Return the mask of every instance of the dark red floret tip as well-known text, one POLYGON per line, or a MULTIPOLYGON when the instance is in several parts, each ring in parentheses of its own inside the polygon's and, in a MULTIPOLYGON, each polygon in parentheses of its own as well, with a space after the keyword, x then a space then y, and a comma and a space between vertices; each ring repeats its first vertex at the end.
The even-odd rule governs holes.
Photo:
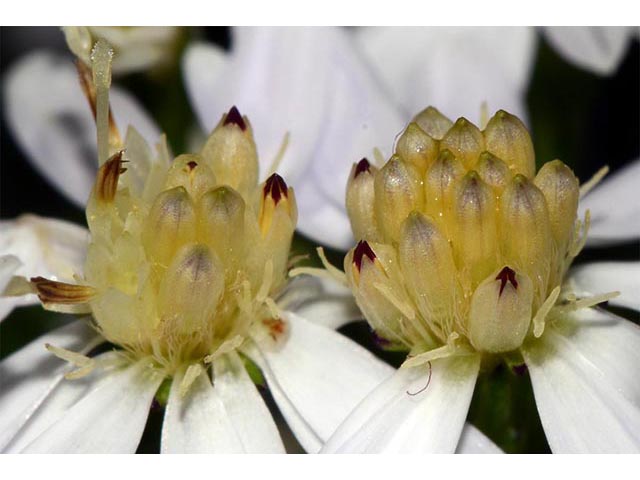
POLYGON ((232 106, 225 118, 223 125, 234 124, 241 128, 241 130, 246 131, 246 124, 239 111, 236 106, 232 106))
POLYGON ((187 164, 187 166, 191 172, 193 170, 198 166, 197 162, 193 161, 189 161, 187 164))
POLYGON ((519 286, 515 276, 515 271, 507 266, 505 266, 500 272, 495 279, 501 281, 499 295, 503 295, 502 294, 507 282, 510 282, 515 289, 519 286))
POLYGON ((370 164, 366 158, 362 158, 357 164, 355 169, 354 178, 361 174, 362 173, 366 172, 370 172, 370 164))
POLYGON ((369 260, 373 262, 375 260, 376 256, 372 249, 366 241, 360 241, 357 245, 354 252, 353 261, 359 271, 361 270, 363 258, 366 256, 369 260))
POLYGON ((266 180, 264 188, 264 195, 266 198, 269 194, 274 201, 276 205, 280 202, 283 197, 288 197, 288 188, 286 183, 282 177, 275 173, 266 180))

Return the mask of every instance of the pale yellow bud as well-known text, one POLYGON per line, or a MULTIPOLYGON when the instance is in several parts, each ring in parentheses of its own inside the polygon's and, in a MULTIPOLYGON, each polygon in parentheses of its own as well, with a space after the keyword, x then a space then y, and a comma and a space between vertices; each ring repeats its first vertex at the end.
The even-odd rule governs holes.
POLYGON ((378 227, 385 241, 397 241, 400 234, 400 226, 402 222, 411 211, 421 209, 424 201, 424 195, 420 177, 413 166, 405 163, 397 156, 393 156, 376 175, 374 180, 375 200, 374 206, 378 227))
POLYGON ((402 232, 398 247, 400 267, 409 292, 423 317, 431 319, 451 317, 455 311, 456 297, 460 296, 460 287, 457 281, 457 272, 449 243, 436 224, 419 212, 412 212, 402 225, 402 232))
POLYGON ((463 177, 465 171, 461 161, 456 158, 449 150, 443 150, 436 161, 428 171, 425 180, 425 211, 429 215, 445 230, 445 235, 448 235, 451 222, 451 214, 456 182, 463 177))
POLYGON ((513 175, 506 163, 505 163, 497 157, 489 152, 484 152, 479 156, 479 161, 476 167, 476 170, 484 182, 491 186, 497 194, 500 194, 511 179, 513 175))
POLYGON ((560 250, 564 250, 573 233, 579 198, 579 182, 569 167, 557 159, 545 164, 538 173, 534 181, 535 185, 541 190, 545 197, 547 203, 552 233, 557 245, 560 250))
POLYGON ((150 210, 142 235, 142 241, 148 256, 154 261, 167 266, 173 255, 180 246, 195 239, 196 227, 196 216, 193 203, 187 191, 182 187, 177 187, 161 193, 157 196, 150 210))
POLYGON ((248 120, 240 115, 236 108, 233 108, 225 115, 209 137, 202 150, 201 154, 214 173, 219 184, 224 184, 228 185, 244 194, 257 186, 258 176, 258 163, 256 147, 248 120))
POLYGON ((469 340, 476 350, 491 353, 501 353, 510 351, 520 347, 528 331, 532 316, 533 289, 531 280, 525 275, 521 275, 508 267, 505 267, 498 272, 494 272, 478 286, 473 295, 471 302, 468 320, 469 340))
POLYGON ((404 161, 415 166, 420 175, 424 175, 428 167, 434 162, 437 157, 438 151, 438 143, 415 123, 410 123, 398 140, 395 149, 396 154, 400 156, 404 161))
POLYGON ((353 291, 356 302, 378 335, 393 342, 402 343, 407 343, 408 339, 419 339, 419 333, 410 324, 411 318, 416 316, 411 310, 409 300, 401 286, 401 277, 395 251, 387 245, 377 244, 360 241, 355 248, 350 251, 345 258, 344 269, 349 283, 353 291))
POLYGON ((469 274, 472 289, 489 274, 494 270, 497 257, 496 244, 497 246, 496 203, 495 196, 491 188, 481 180, 478 173, 471 171, 462 180, 457 191, 455 207, 455 233, 457 241, 454 246, 457 265, 461 271, 469 274))
POLYGON ((484 131, 487 150, 506 162, 508 166, 512 169, 514 173, 520 173, 532 179, 535 174, 535 157, 533 145, 528 131, 523 123, 516 117, 500 109, 489 121, 484 131))
POLYGON ((244 252, 245 202, 237 192, 228 186, 222 186, 206 192, 200 199, 196 207, 198 220, 198 237, 199 241, 208 245, 216 252, 219 257, 228 259, 229 263, 235 263, 244 252))
POLYGON ((210 319, 215 314, 216 308, 224 289, 224 270, 217 257, 205 244, 187 244, 180 249, 171 263, 161 282, 158 297, 158 312, 164 325, 163 329, 166 333, 186 335, 199 332, 205 329, 210 319))
POLYGON ((364 157, 361 161, 353 165, 347 186, 346 195, 346 206, 352 229, 355 238, 373 241, 379 240, 379 235, 375 218, 375 210, 371 207, 374 203, 374 181, 377 170, 374 166, 370 165, 364 157))
POLYGON ((177 157, 172 163, 167 174, 167 178, 165 188, 169 189, 180 186, 184 187, 195 202, 204 193, 212 188, 216 185, 216 179, 211 169, 205 164, 203 159, 200 155, 194 154, 184 154, 177 157))
POLYGON ((459 118, 451 129, 446 134, 442 140, 441 144, 441 148, 450 150, 456 157, 460 159, 466 169, 473 168, 477 162, 480 155, 485 149, 485 142, 481 131, 475 125, 464 118, 459 118))
POLYGON ((435 108, 430 106, 416 115, 413 120, 421 129, 432 137, 437 140, 441 140, 449 129, 450 129, 454 123, 435 108))
POLYGON ((501 254, 505 262, 530 277, 539 293, 544 294, 543 287, 547 282, 552 254, 552 241, 548 211, 545 198, 541 191, 529 180, 525 176, 518 174, 505 189, 501 197, 499 207, 499 223, 501 254))
MULTIPOLYGON (((263 240, 262 244, 264 255, 272 257, 274 270, 279 278, 287 268, 288 255, 297 219, 297 207, 293 190, 287 186, 284 180, 279 175, 275 173, 264 182, 261 208, 260 206, 259 224, 263 240)), ((265 267, 261 264, 260 269, 265 267)))

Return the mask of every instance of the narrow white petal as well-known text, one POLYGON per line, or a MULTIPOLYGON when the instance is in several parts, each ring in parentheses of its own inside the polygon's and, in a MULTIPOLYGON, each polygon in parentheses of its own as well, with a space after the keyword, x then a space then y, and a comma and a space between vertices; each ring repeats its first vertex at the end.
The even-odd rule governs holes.
POLYGON ((535 33, 532 28, 522 27, 375 27, 360 29, 356 32, 359 44, 367 58, 390 92, 411 116, 429 105, 433 105, 452 119, 463 116, 475 122, 479 120, 481 103, 486 101, 490 111, 504 109, 524 119, 527 115, 524 97, 536 47, 535 33))
POLYGON ((285 133, 290 132, 289 144, 278 171, 297 190, 300 214, 299 230, 318 241, 339 248, 347 248, 351 242, 350 231, 344 207, 344 189, 352 163, 365 156, 371 156, 374 147, 380 147, 385 155, 390 154, 393 140, 405 121, 382 89, 354 47, 353 40, 346 31, 335 28, 240 28, 233 31, 232 49, 227 60, 222 60, 220 52, 213 47, 200 46, 192 48, 185 61, 186 82, 205 131, 211 130, 232 100, 252 123, 260 156, 262 175, 266 175, 280 147, 285 133), (219 70, 207 71, 209 63, 219 70))
POLYGON ((616 70, 625 53, 633 32, 632 27, 577 26, 565 27, 554 26, 544 28, 546 36, 552 46, 569 61, 583 68, 598 74, 605 75, 613 74, 616 70))
POLYGON ((68 368, 68 364, 58 359, 44 348, 46 343, 75 351, 81 351, 97 337, 95 331, 86 325, 84 321, 78 321, 55 330, 40 337, 21 349, 9 356, 0 363, 0 450, 2 450, 31 417, 49 394, 57 385, 68 368))
POLYGON ((163 424, 161 453, 284 453, 284 448, 272 416, 250 378, 237 354, 233 353, 214 362, 214 386, 205 371, 196 379, 185 396, 181 397, 179 392, 183 373, 176 376, 173 381, 163 424))
POLYGON ((640 363, 640 327, 606 312, 590 309, 577 311, 573 318, 548 329, 540 339, 523 349, 523 354, 530 373, 538 410, 551 449, 556 453, 609 453, 640 452, 640 383, 637 376, 637 368, 640 363))
POLYGON ((430 373, 429 365, 398 370, 394 375, 366 397, 340 426, 322 449, 327 453, 380 453, 385 452, 408 453, 453 453, 458 445, 473 392, 481 359, 475 356, 446 358, 433 361, 430 373))
POLYGON ((134 453, 143 433, 152 400, 162 380, 162 376, 152 369, 148 361, 143 360, 129 366, 108 372, 90 391, 71 407, 50 427, 24 449, 24 453, 134 453))
POLYGON ((611 304, 633 309, 640 311, 640 262, 599 262, 577 266, 570 271, 570 279, 576 292, 592 295, 616 291, 621 295, 608 301, 611 304))
POLYGON ((587 245, 598 245, 625 241, 640 238, 640 198, 637 194, 637 187, 640 183, 640 158, 622 169, 606 177, 603 182, 581 200, 579 206, 579 215, 583 219, 586 209, 591 212, 591 226, 589 232, 587 245))
POLYGON ((461 437, 456 449, 456 453, 461 454, 498 454, 503 453, 501 449, 479 430, 470 423, 466 423, 462 431, 461 437))
MULTIPOLYGON (((26 422, 20 428, 3 450, 6 453, 20 453, 53 425, 71 408, 96 387, 101 380, 111 372, 97 368, 89 374, 79 379, 69 380, 62 378, 62 371, 56 378, 55 383, 51 383, 48 390, 26 422)), ((115 352, 109 352, 96 356, 94 360, 115 365, 124 365, 124 358, 115 352)), ((81 351, 86 354, 86 348, 81 351)), ((65 371, 71 369, 66 367, 65 371)))
POLYGON ((376 358, 369 352, 352 341, 330 329, 315 324, 288 311, 284 317, 289 323, 289 335, 277 348, 267 344, 257 344, 246 352, 261 367, 273 396, 294 433, 304 448, 310 452, 316 452, 352 409, 372 390, 393 373, 394 369, 376 358))
POLYGON ((286 291, 278 300, 279 307, 292 312, 316 324, 333 329, 337 329, 353 321, 364 318, 356 304, 350 289, 330 279, 306 276, 297 277, 289 283, 286 291))
MULTIPOLYGON (((8 125, 19 145, 25 150, 29 159, 40 173, 77 205, 84 206, 94 181, 97 168, 96 131, 89 105, 82 92, 74 65, 67 57, 60 57, 45 51, 38 51, 26 56, 18 61, 6 75, 3 89, 8 125)), ((153 144, 159 135, 158 129, 131 96, 114 86, 111 91, 111 100, 116 122, 123 136, 128 125, 133 124, 153 144)))
MULTIPOLYGON (((6 287, 11 280, 16 271, 21 265, 20 259, 13 255, 2 255, 0 258, 0 295, 3 293, 6 287)), ((15 299, 5 298, 0 297, 0 322, 8 316, 8 315, 14 307, 15 299)))

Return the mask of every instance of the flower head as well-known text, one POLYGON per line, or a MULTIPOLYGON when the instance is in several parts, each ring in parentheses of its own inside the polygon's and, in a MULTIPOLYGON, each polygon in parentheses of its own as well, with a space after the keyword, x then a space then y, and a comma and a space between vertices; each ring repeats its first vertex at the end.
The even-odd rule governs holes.
POLYGON ((354 235, 362 240, 344 257, 346 279, 358 304, 384 348, 404 349, 409 355, 397 373, 371 393, 343 423, 325 446, 324 451, 365 452, 391 451, 452 452, 457 445, 479 371, 502 359, 511 365, 527 364, 543 426, 553 451, 636 451, 640 443, 636 434, 628 430, 627 422, 640 426, 636 384, 625 373, 612 375, 613 371, 629 372, 637 358, 640 332, 636 325, 592 307, 619 294, 596 292, 577 289, 573 277, 567 275, 571 262, 585 244, 590 214, 581 222, 577 217, 579 198, 594 182, 581 186, 571 170, 558 160, 547 163, 536 173, 533 147, 528 132, 520 120, 504 111, 497 112, 482 130, 462 117, 454 123, 431 106, 416 116, 396 142, 394 155, 379 169, 363 159, 353 166, 346 193, 346 205, 354 235), (610 444, 601 444, 600 428, 609 431, 610 444))
POLYGON ((345 258, 345 270, 357 300, 379 335, 404 346, 416 355, 447 344, 489 354, 510 352, 520 347, 533 325, 532 334, 539 337, 546 317, 555 303, 566 271, 583 244, 582 224, 576 220, 579 191, 578 182, 570 169, 560 161, 548 162, 536 175, 533 148, 528 132, 520 120, 504 111, 498 111, 482 131, 463 117, 453 123, 431 106, 420 113, 399 138, 392 158, 379 170, 362 161, 354 166, 347 191, 347 207, 354 232, 363 241, 345 258))
POLYGON ((123 141, 109 108, 111 49, 99 40, 91 56, 93 72, 79 61, 80 77, 97 124, 99 170, 85 211, 90 236, 80 233, 77 256, 87 258, 73 276, 34 276, 29 281, 14 275, 23 259, 64 242, 65 228, 33 216, 3 225, 1 243, 7 255, 0 257, 0 280, 4 295, 36 294, 46 309, 88 315, 92 330, 81 320, 44 336, 0 363, 1 385, 0 448, 4 451, 133 452, 141 436, 150 404, 164 379, 169 392, 163 423, 161 447, 162 452, 282 452, 284 448, 275 424, 244 366, 258 365, 296 435, 307 450, 316 452, 346 414, 391 369, 362 348, 333 331, 294 314, 306 311, 312 319, 327 316, 349 300, 343 291, 324 294, 322 285, 302 280, 288 282, 289 252, 297 217, 296 198, 281 176, 273 173, 261 184, 251 122, 234 107, 220 119, 199 153, 179 155, 172 161, 164 137, 154 151, 132 126, 123 141), (330 368, 331 364, 360 364, 367 373, 357 370, 330 368), (93 349, 108 340, 116 350, 97 354, 93 349), (20 252, 20 235, 39 238, 20 252), (51 353, 76 367, 61 366, 51 353), (336 371, 328 378, 326 369, 336 371))

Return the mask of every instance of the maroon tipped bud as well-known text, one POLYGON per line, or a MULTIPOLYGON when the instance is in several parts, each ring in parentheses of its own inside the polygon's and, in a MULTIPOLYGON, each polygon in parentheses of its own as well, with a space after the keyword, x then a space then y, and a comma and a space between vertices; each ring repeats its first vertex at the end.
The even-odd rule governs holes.
POLYGON ((363 258, 365 255, 372 263, 375 259, 377 257, 367 242, 363 240, 360 240, 357 245, 354 252, 353 261, 359 271, 361 270, 363 258))
POLYGON ((511 283, 514 288, 517 289, 518 283, 515 277, 515 271, 507 266, 505 266, 496 277, 496 280, 500 280, 501 284, 500 288, 499 295, 501 295, 506 285, 507 281, 511 283))
POLYGON ((273 199, 275 204, 277 205, 283 197, 288 197, 288 188, 283 178, 274 172, 266 181, 264 188, 264 195, 265 199, 268 195, 273 199))
POLYGON ((187 164, 187 166, 191 172, 193 170, 198 166, 197 162, 193 161, 189 161, 187 164))
POLYGON ((354 178, 355 178, 362 173, 366 172, 370 172, 370 164, 366 158, 362 158, 357 164, 355 169, 354 178))
POLYGON ((232 106, 225 118, 223 125, 234 124, 241 128, 241 130, 246 131, 246 124, 239 111, 236 106, 232 106))

